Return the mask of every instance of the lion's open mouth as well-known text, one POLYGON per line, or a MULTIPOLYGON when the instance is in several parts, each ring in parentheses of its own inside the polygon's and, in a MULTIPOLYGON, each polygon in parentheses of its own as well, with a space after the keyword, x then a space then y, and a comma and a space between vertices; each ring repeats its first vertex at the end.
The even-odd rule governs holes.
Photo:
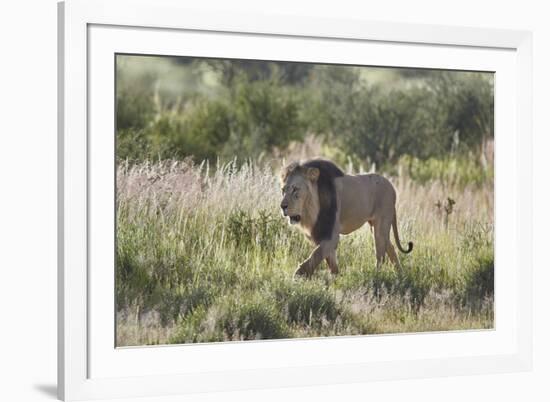
POLYGON ((301 219, 301 216, 299 215, 296 215, 288 217, 290 218, 290 223, 293 224, 299 223, 301 219))

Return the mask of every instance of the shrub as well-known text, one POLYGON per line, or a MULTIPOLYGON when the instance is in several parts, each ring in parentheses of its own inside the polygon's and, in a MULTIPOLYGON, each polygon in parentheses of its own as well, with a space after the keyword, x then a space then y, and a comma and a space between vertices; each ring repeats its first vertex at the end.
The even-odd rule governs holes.
POLYGON ((262 298, 243 301, 241 305, 234 305, 227 309, 221 321, 224 331, 230 339, 276 339, 288 336, 289 332, 279 312, 272 303, 268 300, 262 298))
POLYGON ((468 151, 475 150, 488 138, 493 136, 494 128, 494 115, 493 78, 485 74, 474 73, 458 74, 446 71, 432 73, 431 79, 427 81, 427 85, 434 94, 433 98, 437 104, 437 112, 443 117, 442 128, 456 137, 449 136, 446 141, 447 151, 454 150, 468 151))
POLYGON ((272 213, 266 210, 262 210, 252 213, 239 209, 229 214, 227 225, 227 232, 229 241, 233 242, 236 246, 257 247, 263 250, 269 250, 274 248, 278 244, 275 240, 285 228, 284 221, 279 216, 275 217, 272 213))
POLYGON ((465 280, 463 298, 463 302, 471 307, 475 307, 480 308, 483 301, 487 298, 492 298, 494 294, 494 257, 492 252, 487 252, 485 253, 481 253, 477 256, 475 265, 465 273, 465 280))
POLYGON ((287 282, 278 287, 275 287, 274 292, 277 302, 281 310, 285 312, 287 322, 290 324, 297 324, 309 326, 318 326, 324 321, 334 321, 341 312, 334 293, 317 281, 313 280, 309 281, 287 282))
POLYGON ((493 88, 491 79, 476 73, 429 72, 410 81, 408 85, 398 86, 371 84, 362 79, 357 70, 326 66, 315 69, 314 82, 318 88, 310 92, 311 100, 306 103, 306 121, 311 130, 322 133, 339 146, 347 155, 376 165, 378 169, 390 169, 401 156, 406 155, 421 159, 442 157, 450 152, 471 153, 479 154, 480 146, 493 135, 493 88))
POLYGON ((278 147, 286 147, 292 140, 302 140, 304 135, 302 123, 299 118, 299 100, 295 91, 275 80, 249 82, 241 78, 232 89, 230 101, 232 106, 232 132, 228 142, 222 151, 222 155, 229 158, 236 156, 243 160, 259 156, 263 152, 269 152, 278 147))
POLYGON ((154 78, 151 74, 145 74, 131 82, 127 82, 123 77, 124 71, 122 68, 117 66, 116 108, 116 126, 117 130, 129 130, 127 129, 141 130, 147 127, 153 119, 157 111, 154 102, 153 88, 154 78))
MULTIPOLYGON (((208 159, 213 162, 220 158, 224 160, 231 160, 235 158, 242 162, 266 152, 270 152, 276 148, 285 148, 291 141, 303 139, 303 126, 299 116, 299 101, 294 91, 270 81, 247 82, 242 80, 232 89, 230 98, 213 99, 197 96, 187 102, 181 110, 162 110, 154 114, 141 111, 141 103, 146 101, 137 101, 122 94, 119 99, 122 116, 121 123, 117 125, 117 158, 135 161, 162 159, 183 159, 190 156, 198 162, 208 159), (127 113, 140 115, 127 118, 134 123, 126 125, 127 113)), ((147 99, 146 94, 137 99, 147 99)))
POLYGON ((132 129, 118 131, 117 158, 122 159, 128 159, 137 161, 144 160, 167 159, 183 159, 191 154, 196 160, 201 161, 205 159, 216 160, 219 151, 224 145, 230 136, 230 116, 228 107, 222 102, 199 98, 189 105, 187 112, 177 114, 164 112, 160 114, 147 128, 138 130, 132 129))
MULTIPOLYGON (((238 158, 240 162, 284 149, 293 141, 302 141, 307 133, 327 138, 341 162, 375 163, 378 170, 391 171, 396 162, 405 155, 422 160, 430 159, 427 173, 422 165, 413 175, 422 179, 438 169, 438 161, 450 153, 466 156, 479 155, 483 145, 493 136, 493 78, 486 74, 461 72, 427 71, 420 74, 396 73, 397 82, 369 83, 370 71, 348 66, 306 66, 294 63, 217 60, 206 61, 218 74, 216 83, 205 83, 204 63, 177 63, 175 58, 167 70, 180 70, 180 80, 174 83, 181 93, 175 94, 159 90, 161 80, 155 76, 165 71, 152 69, 153 63, 140 75, 133 74, 129 80, 123 66, 117 66, 117 158, 137 161, 161 158, 182 159, 193 155, 195 161, 238 158)), ((465 173, 482 179, 484 175, 474 170, 465 173)))
POLYGON ((289 336, 289 330, 279 312, 272 301, 265 297, 249 295, 238 297, 232 295, 221 298, 207 310, 203 309, 198 310, 184 319, 180 324, 177 332, 172 339, 173 343, 187 342, 191 340, 195 342, 231 340, 276 339, 289 336))

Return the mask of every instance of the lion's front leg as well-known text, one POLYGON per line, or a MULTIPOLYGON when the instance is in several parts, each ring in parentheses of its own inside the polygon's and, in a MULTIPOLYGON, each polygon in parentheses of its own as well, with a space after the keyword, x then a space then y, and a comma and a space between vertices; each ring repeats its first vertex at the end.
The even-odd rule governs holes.
POLYGON ((303 276, 308 277, 312 275, 314 270, 311 266, 308 259, 301 263, 296 271, 295 270, 294 276, 303 276))
POLYGON ((323 260, 332 256, 335 255, 338 242, 338 234, 331 239, 322 241, 305 261, 301 263, 295 273, 295 276, 311 276, 319 265, 323 260))
POLYGON ((338 269, 338 265, 336 253, 335 249, 326 259, 330 272, 334 275, 337 275, 339 271, 338 269))

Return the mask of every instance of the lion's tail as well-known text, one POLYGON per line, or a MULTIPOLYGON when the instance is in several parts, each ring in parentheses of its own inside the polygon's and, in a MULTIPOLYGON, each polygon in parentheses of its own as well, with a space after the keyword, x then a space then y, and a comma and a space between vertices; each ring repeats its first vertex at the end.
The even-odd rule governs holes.
POLYGON ((392 224, 395 242, 399 250, 404 253, 409 253, 411 252, 413 248, 413 244, 412 242, 408 242, 408 249, 406 250, 403 248, 400 242, 397 225, 396 211, 394 209, 394 215, 392 224))

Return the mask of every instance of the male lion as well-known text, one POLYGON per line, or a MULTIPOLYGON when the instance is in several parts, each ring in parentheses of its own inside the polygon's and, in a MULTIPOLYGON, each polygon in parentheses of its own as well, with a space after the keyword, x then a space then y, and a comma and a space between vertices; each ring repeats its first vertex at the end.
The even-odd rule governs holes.
POLYGON ((290 164, 281 171, 283 199, 280 205, 283 215, 288 216, 291 224, 298 224, 309 240, 317 246, 310 256, 297 268, 296 275, 311 275, 319 264, 326 258, 330 271, 334 274, 338 273, 336 250, 340 234, 348 234, 360 228, 367 221, 374 229, 374 235, 378 270, 383 261, 386 253, 397 268, 401 268, 397 255, 390 241, 390 230, 392 225, 396 244, 401 252, 408 253, 412 251, 413 243, 409 241, 407 251, 401 245, 398 233, 395 208, 396 194, 394 187, 387 179, 377 174, 347 175, 330 160, 313 159, 300 164, 296 162, 290 164))

